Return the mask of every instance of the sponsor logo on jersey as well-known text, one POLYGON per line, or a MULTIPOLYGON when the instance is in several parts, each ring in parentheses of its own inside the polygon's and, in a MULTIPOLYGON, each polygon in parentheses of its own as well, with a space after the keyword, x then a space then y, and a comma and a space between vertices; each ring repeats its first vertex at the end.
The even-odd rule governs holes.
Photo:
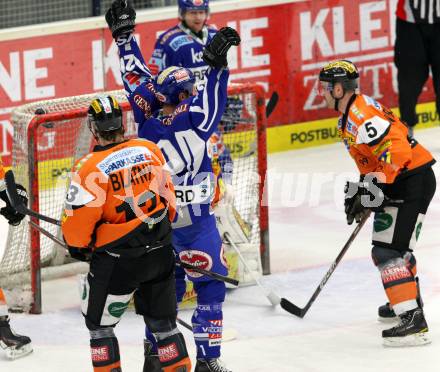
POLYGON ((178 36, 171 41, 169 45, 174 51, 178 51, 181 47, 185 45, 192 44, 193 42, 193 38, 187 35, 181 35, 179 36, 178 36))
POLYGON ((362 96, 367 104, 367 105, 372 106, 379 110, 382 110, 381 106, 377 101, 370 97, 365 95, 362 95, 362 96))
POLYGON ((178 358, 179 354, 178 349, 176 343, 171 343, 171 344, 163 346, 158 348, 158 355, 161 363, 166 363, 178 358))
POLYGON ((136 104, 144 114, 145 116, 145 118, 149 118, 151 115, 151 108, 149 102, 144 99, 140 94, 135 94, 133 98, 133 99, 136 104))
POLYGON ((108 361, 109 359, 109 348, 106 344, 105 346, 99 346, 91 347, 91 357, 93 362, 101 362, 108 361))
POLYGON ((382 153, 388 149, 391 148, 392 143, 391 140, 388 140, 386 141, 378 146, 378 147, 373 150, 373 154, 375 155, 379 155, 377 154, 382 153))
POLYGON ((121 169, 130 168, 136 164, 147 163, 151 163, 152 159, 150 151, 145 147, 136 146, 122 149, 107 156, 104 160, 97 164, 97 168, 102 172, 107 175, 111 173, 121 169))
POLYGON ((203 5, 203 0, 193 0, 193 4, 196 6, 200 6, 203 5))
MULTIPOLYGON (((194 250, 187 250, 179 253, 180 260, 191 265, 205 270, 211 270, 213 263, 212 257, 207 253, 202 251, 194 250)), ((185 269, 186 273, 190 276, 194 278, 198 278, 204 275, 191 270, 185 269)))
POLYGON ((364 116, 357 107, 358 106, 352 105, 351 109, 350 109, 353 114, 360 120, 363 120, 364 116))
POLYGON ((191 48, 191 52, 192 60, 193 64, 200 63, 204 62, 203 61, 203 57, 202 59, 203 53, 203 51, 199 51, 197 52, 193 49, 195 48, 191 48))
POLYGON ((355 137, 356 137, 358 132, 358 128, 356 124, 349 118, 348 117, 345 130, 349 133, 355 137))
POLYGON ((178 33, 180 33, 183 31, 179 28, 175 28, 170 30, 163 35, 161 41, 162 44, 165 44, 170 37, 178 33))

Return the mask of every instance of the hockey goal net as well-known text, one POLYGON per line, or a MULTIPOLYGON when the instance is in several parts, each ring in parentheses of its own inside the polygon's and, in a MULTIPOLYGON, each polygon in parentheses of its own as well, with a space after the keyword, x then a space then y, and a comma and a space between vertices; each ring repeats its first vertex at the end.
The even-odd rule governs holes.
MULTIPOLYGON (((65 196, 69 180, 68 173, 76 160, 90 151, 93 146, 93 140, 87 126, 87 109, 92 99, 100 95, 113 95, 120 103, 123 110, 126 133, 129 137, 136 137, 137 130, 130 107, 122 90, 103 93, 63 98, 33 103, 17 108, 12 115, 14 131, 12 168, 17 182, 25 186, 29 192, 29 208, 50 217, 60 219, 63 211, 65 196)), ((247 230, 248 244, 240 246, 244 252, 254 249, 261 254, 256 262, 248 262, 257 273, 261 271, 261 261, 265 271, 269 270, 267 234, 268 224, 267 206, 263 199, 263 190, 266 171, 266 149, 265 106, 263 91, 259 85, 249 84, 234 84, 229 86, 228 91, 234 110, 226 115, 219 129, 227 156, 219 156, 221 167, 232 167, 230 173, 234 197, 233 204, 242 225, 247 230)), ((10 293, 10 305, 35 313, 41 313, 41 280, 80 273, 88 270, 88 264, 72 261, 65 250, 30 226, 26 218, 19 226, 9 228, 7 243, 0 265, 0 285, 10 293)), ((250 279, 231 246, 225 248, 231 275, 246 282, 250 279)), ((58 226, 31 217, 31 220, 59 238, 63 237, 58 226)))

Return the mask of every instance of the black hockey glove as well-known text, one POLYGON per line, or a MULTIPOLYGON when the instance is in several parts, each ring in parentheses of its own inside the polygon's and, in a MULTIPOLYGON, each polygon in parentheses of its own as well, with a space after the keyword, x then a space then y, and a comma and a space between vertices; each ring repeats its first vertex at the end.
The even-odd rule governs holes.
POLYGON ((358 224, 368 210, 375 212, 382 212, 387 204, 388 199, 384 194, 380 185, 375 180, 369 177, 366 181, 362 176, 360 182, 347 182, 344 189, 345 195, 345 199, 344 203, 347 222, 350 226, 355 219, 358 224))
POLYGON ((126 0, 114 0, 111 6, 106 13, 105 16, 106 21, 112 33, 113 38, 116 39, 120 36, 129 34, 133 32, 135 27, 136 12, 130 1, 126 0))
MULTIPOLYGON (((0 209, 0 214, 4 216, 8 221, 9 225, 15 226, 19 225, 25 216, 25 215, 20 213, 13 208, 11 204, 7 195, 6 190, 0 191, 0 197, 6 204, 6 206, 0 209)), ((26 207, 28 203, 28 197, 26 189, 21 185, 17 183, 17 192, 23 203, 26 207)))
POLYGON ((91 260, 92 252, 91 248, 80 248, 68 246, 68 250, 71 257, 74 259, 85 262, 89 262, 91 260))
POLYGON ((227 67, 227 53, 229 49, 232 45, 237 46, 239 45, 241 40, 240 37, 235 29, 228 27, 224 27, 217 32, 209 44, 205 48, 203 52, 203 59, 208 65, 212 67, 217 68, 227 67))

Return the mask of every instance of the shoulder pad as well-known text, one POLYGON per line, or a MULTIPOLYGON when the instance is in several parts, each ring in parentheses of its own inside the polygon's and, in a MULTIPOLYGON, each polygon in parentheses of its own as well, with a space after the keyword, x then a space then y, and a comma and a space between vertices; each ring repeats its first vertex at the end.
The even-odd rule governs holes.
POLYGON ((159 42, 162 44, 164 44, 173 36, 183 32, 178 26, 174 26, 174 27, 166 31, 162 34, 159 37, 159 42))

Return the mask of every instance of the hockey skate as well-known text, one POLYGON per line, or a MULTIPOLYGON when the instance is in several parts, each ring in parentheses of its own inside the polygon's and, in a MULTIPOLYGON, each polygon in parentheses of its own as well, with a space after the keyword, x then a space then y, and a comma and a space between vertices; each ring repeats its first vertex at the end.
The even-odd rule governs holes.
POLYGON ((424 317, 423 311, 420 307, 415 309, 411 310, 404 313, 399 316, 400 320, 399 324, 392 328, 383 331, 382 334, 384 346, 394 347, 415 346, 419 346, 431 343, 431 341, 428 336, 428 326, 424 317))
POLYGON ((232 372, 232 371, 226 368, 219 359, 210 359, 206 360, 198 359, 197 362, 194 372, 232 372))
POLYGON ((0 319, 0 345, 6 352, 7 358, 12 359, 16 359, 25 356, 29 354, 33 351, 30 338, 26 336, 19 335, 13 332, 9 324, 9 317, 4 317, 0 319))

